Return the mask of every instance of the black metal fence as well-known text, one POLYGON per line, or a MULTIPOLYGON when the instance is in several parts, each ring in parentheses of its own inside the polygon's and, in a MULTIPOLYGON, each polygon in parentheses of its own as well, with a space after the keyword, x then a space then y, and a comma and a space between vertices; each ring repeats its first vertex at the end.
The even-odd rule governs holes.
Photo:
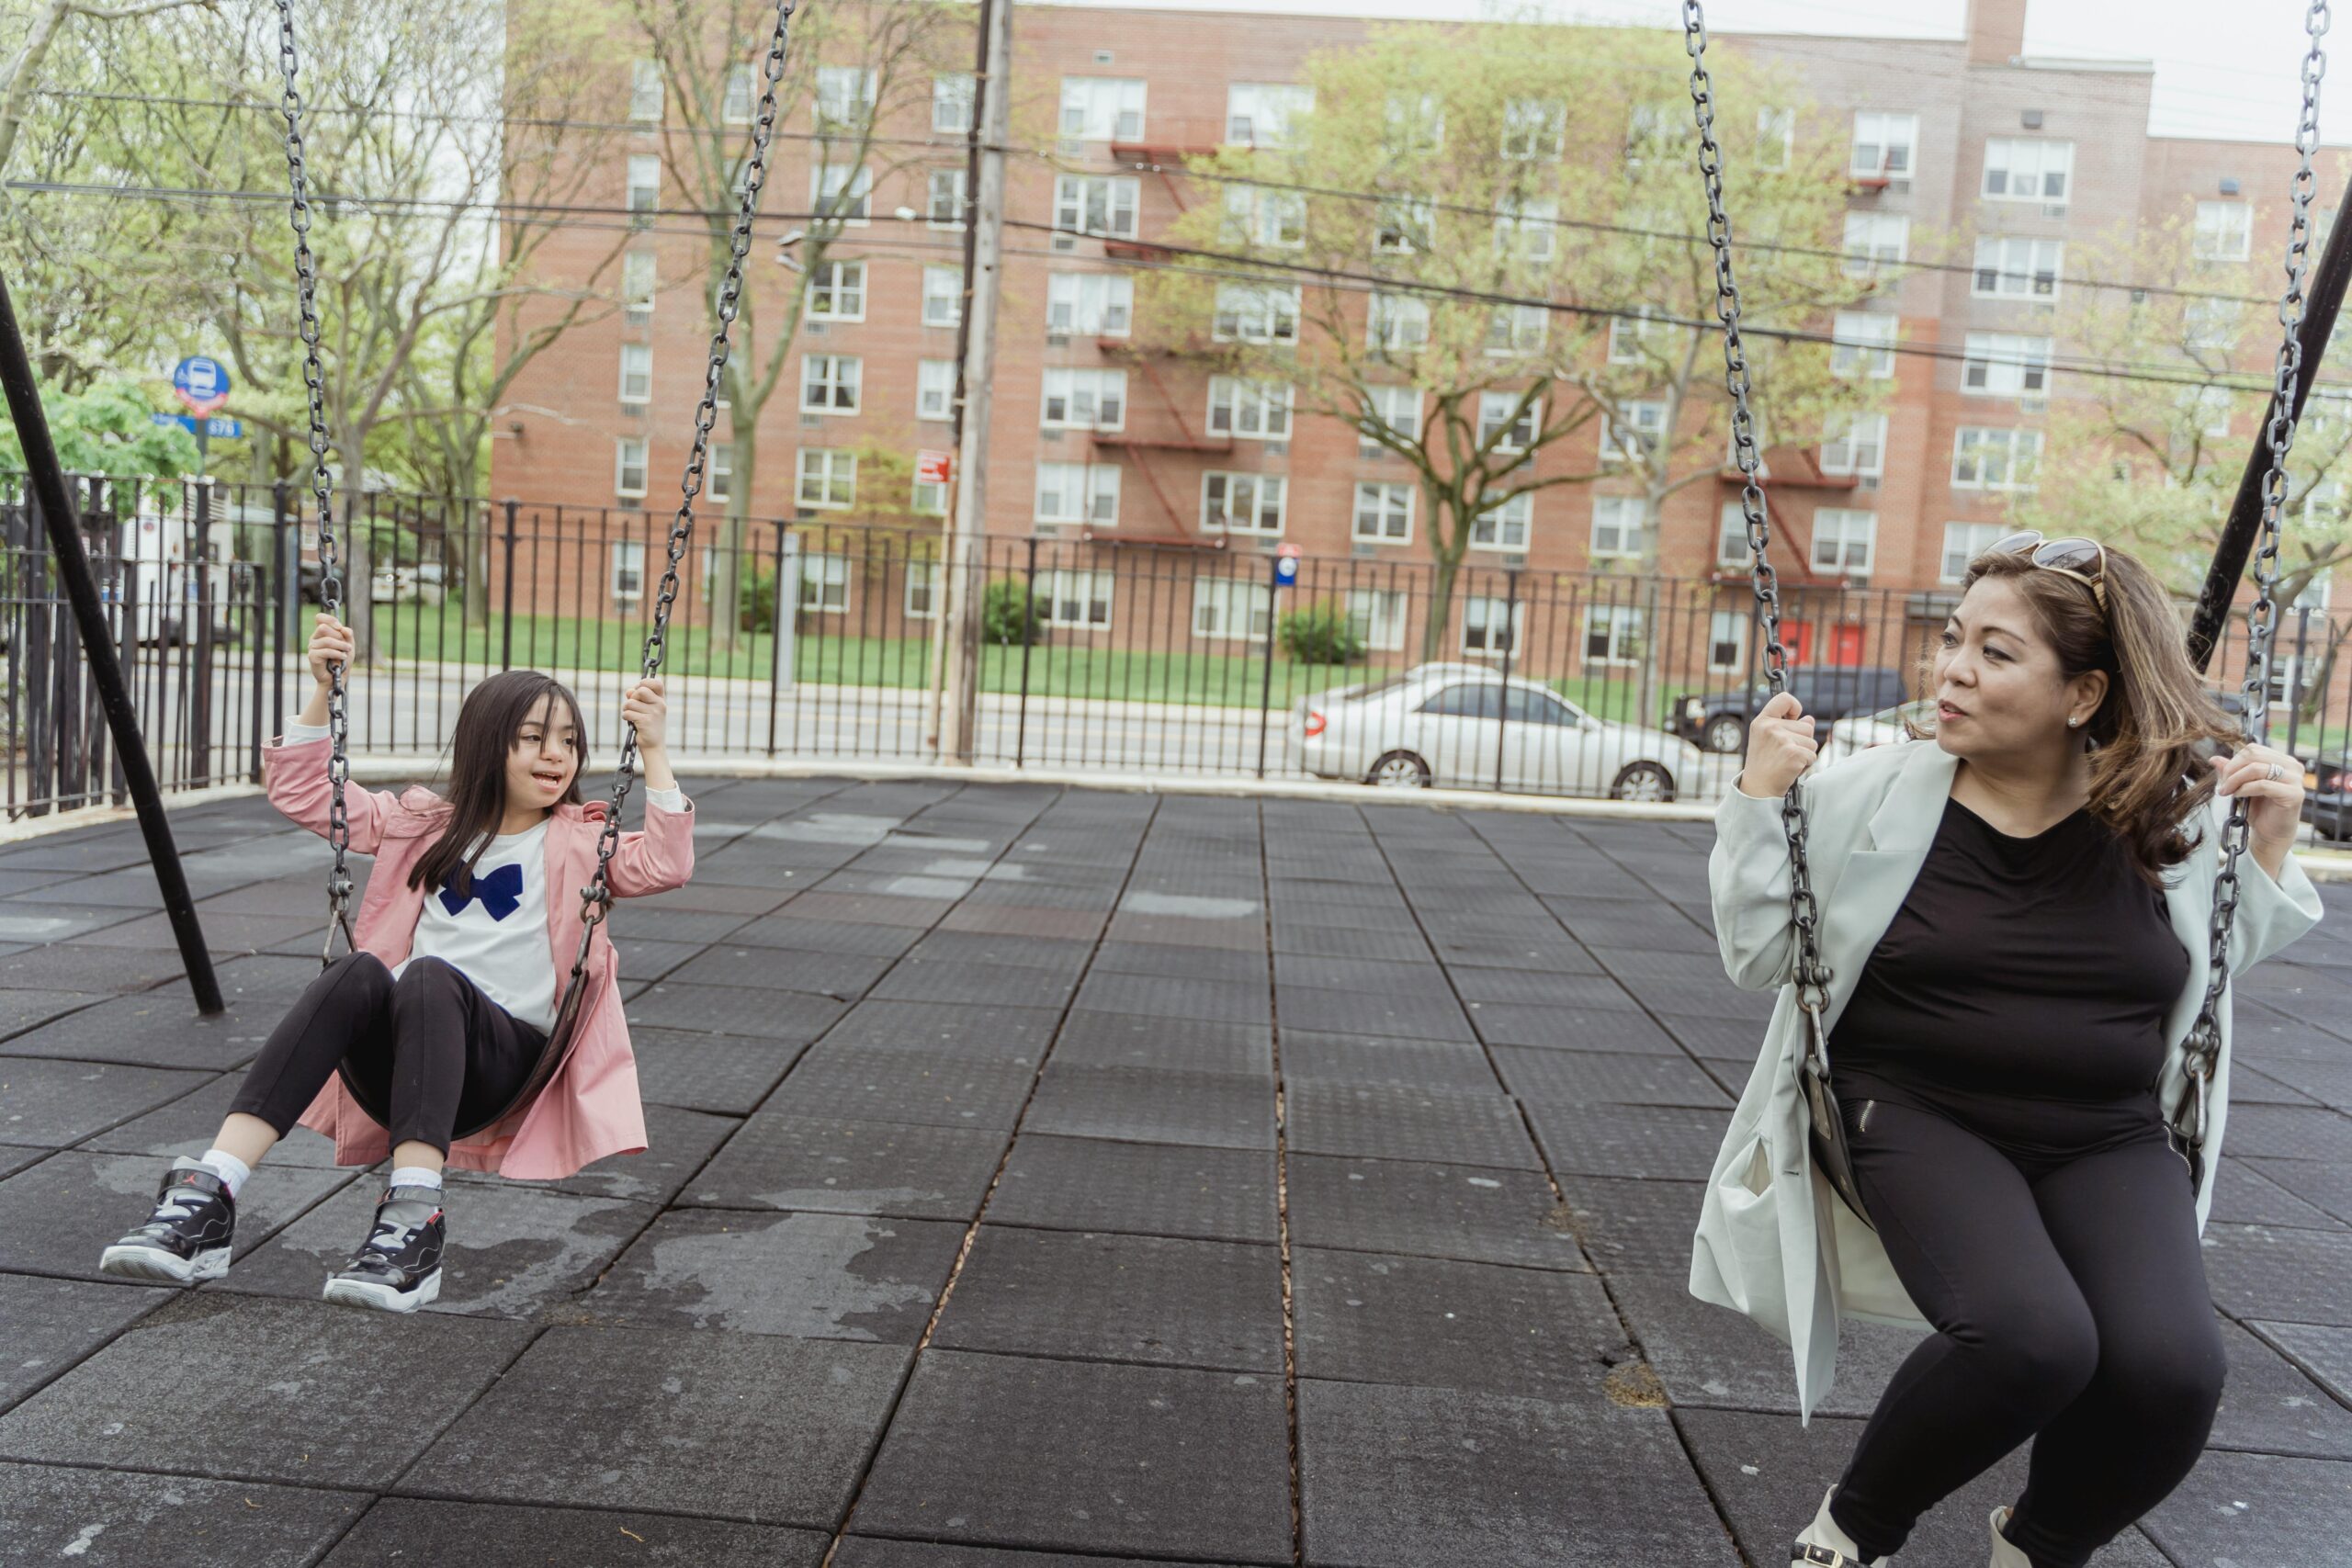
MULTIPOLYGON (((1350 558, 1283 558, 1278 541, 1236 531, 1185 546, 1130 543, 1078 524, 986 541, 968 589, 983 623, 974 761, 1107 773, 1335 779, 1645 799, 1709 799, 1728 784, 1755 695, 1758 633, 1745 573, 1680 581, 1619 570, 1534 570, 1507 548, 1476 551, 1451 571, 1404 547, 1363 545, 1350 558)), ((936 759, 944 579, 941 527, 854 525, 816 511, 792 519, 702 519, 684 557, 667 653, 675 750, 695 755, 921 761, 936 759)), ((597 739, 616 735, 619 695, 634 677, 662 570, 669 520, 663 513, 370 493, 348 499, 353 561, 347 600, 368 657, 352 686, 352 743, 365 752, 439 753, 466 693, 486 674, 513 666, 551 669, 572 682, 597 739)), ((176 784, 218 777, 230 747, 274 731, 307 693, 300 655, 314 611, 316 563, 297 496, 284 488, 84 481, 86 531, 119 584, 123 647, 156 709, 161 772, 176 784)), ((1910 698, 1957 592, 1784 583, 1784 629, 1808 707, 1831 720, 1833 745, 1865 744, 1889 733, 1861 719, 1910 698)), ((2274 730, 2332 782, 2352 730, 2352 682, 2336 671, 2335 622, 2307 605, 2286 617, 2274 730)), ((88 755, 89 705, 58 694, 55 651, 40 668, 46 755, 88 755)), ((66 803, 95 787, 62 774, 24 799, 66 803)), ((62 618, 43 584, 23 577, 24 615, 46 605, 51 641, 62 618)), ((35 679, 31 645, 11 645, 10 692, 35 679)), ((2234 685, 2233 647, 2213 682, 2234 685)), ((38 561, 38 530, 16 549, 38 561)))

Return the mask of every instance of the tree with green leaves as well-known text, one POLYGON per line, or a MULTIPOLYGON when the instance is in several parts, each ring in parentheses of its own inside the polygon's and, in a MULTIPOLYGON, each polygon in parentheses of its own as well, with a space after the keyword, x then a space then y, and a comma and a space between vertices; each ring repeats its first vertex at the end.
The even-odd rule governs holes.
MULTIPOLYGON (((133 382, 106 379, 63 394, 48 386, 40 387, 44 411, 62 466, 68 473, 175 478, 196 471, 198 453, 194 436, 179 424, 159 425, 153 422, 153 403, 133 382)), ((26 461, 18 433, 12 423, 0 425, 0 471, 23 472, 26 461)))

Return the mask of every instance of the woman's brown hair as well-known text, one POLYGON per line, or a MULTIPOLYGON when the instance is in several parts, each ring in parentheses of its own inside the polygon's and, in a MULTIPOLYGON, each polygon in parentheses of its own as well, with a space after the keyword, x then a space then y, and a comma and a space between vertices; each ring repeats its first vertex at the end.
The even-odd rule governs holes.
POLYGON ((539 671, 514 671, 488 678, 466 696, 452 737, 448 819, 438 840, 410 869, 410 885, 435 890, 456 878, 458 893, 470 895, 472 867, 500 826, 504 815, 508 761, 516 738, 543 698, 553 695, 548 722, 560 725, 567 715, 575 733, 576 767, 560 804, 580 804, 579 780, 588 767, 586 730, 576 697, 565 684, 539 671))
POLYGON ((2107 695, 2086 727, 2092 747, 2088 809, 2122 841, 2144 880, 2160 886, 2165 870, 2182 862, 2199 840, 2186 826, 2212 798, 2214 781, 2203 760, 2213 743, 2232 748, 2243 741, 2243 731, 2207 691, 2187 655, 2184 634, 2170 597, 2152 571, 2134 556, 2109 547, 2102 575, 2108 608, 2102 613, 2086 585, 2059 572, 2034 568, 2027 553, 1987 553, 1971 563, 1966 586, 1992 577, 2012 585, 2037 615, 2066 679, 2100 670, 2110 676, 2107 695))

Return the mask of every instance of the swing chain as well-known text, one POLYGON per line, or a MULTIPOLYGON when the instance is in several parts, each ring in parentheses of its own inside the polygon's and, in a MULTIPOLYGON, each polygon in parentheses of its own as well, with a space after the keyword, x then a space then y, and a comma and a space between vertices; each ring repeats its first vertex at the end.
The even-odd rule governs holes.
MULTIPOLYGON (((311 220, 301 125, 303 103, 299 88, 293 0, 277 0, 285 144, 289 174, 291 226, 295 240, 295 265, 309 419, 308 442, 311 455, 311 487, 316 507, 321 611, 334 615, 342 604, 341 567, 334 527, 319 318, 316 308, 316 265, 309 242, 311 220)), ((328 713, 331 739, 328 840, 334 855, 328 887, 330 922, 322 953, 322 964, 332 961, 334 934, 341 930, 347 951, 356 950, 347 914, 353 883, 346 862, 351 833, 345 795, 349 776, 346 694, 342 660, 328 661, 328 713)))
MULTIPOLYGON (((2296 433, 2295 403, 2302 367, 2301 329, 2312 231, 2311 208, 2315 189, 2314 156, 2319 143, 2319 99, 2326 62, 2321 41, 2331 23, 2329 0, 2312 0, 2305 22, 2311 42, 2301 69, 2302 101, 2294 143, 2300 160, 2293 183, 2286 288, 2277 310, 2283 337, 2276 357, 2273 400, 2265 434, 2271 458, 2262 485, 2259 543, 2253 560, 2256 596, 2247 611, 2247 650, 2242 707, 2245 739, 2256 745, 2266 739, 2282 520, 2289 489, 2288 461, 2296 433)), ((2250 844, 2249 802, 2242 794, 2233 800, 2220 838, 2223 866, 2217 875, 2207 990, 2186 1044, 2185 1078, 2170 1122, 2200 1164, 2210 1124, 2212 1087, 2222 1043, 2218 1011, 2229 979, 2229 946, 2243 886, 2239 865, 2250 844)))
MULTIPOLYGON (((1787 688, 1787 649, 1781 641, 1780 593, 1776 572, 1768 558, 1770 534, 1759 450, 1751 404, 1752 381, 1741 332, 1742 299, 1734 275, 1730 227, 1724 198, 1722 151, 1715 139, 1713 87, 1704 59, 1707 38, 1702 0, 1682 0, 1686 51, 1693 63, 1689 81, 1700 138, 1699 164, 1708 202, 1707 238, 1714 257, 1717 316, 1722 324, 1735 461, 1743 480, 1740 500, 1750 558, 1754 595, 1759 610, 1765 672, 1770 694, 1775 697, 1787 688)), ((1830 976, 1819 950, 1819 908, 1812 887, 1808 856, 1809 819, 1799 784, 1793 782, 1782 800, 1781 818, 1789 846, 1792 919, 1797 932, 1797 959, 1793 977, 1800 998, 1810 1007, 1826 1010, 1830 976)))
MULTIPOLYGON (((797 7, 791 0, 781 0, 763 70, 763 86, 730 241, 729 260, 717 299, 718 326, 710 344, 704 391, 695 416, 691 449, 682 480, 682 496, 670 530, 666 564, 642 655, 640 680, 658 676, 665 655, 668 624, 678 591, 681 562, 692 534, 695 501, 702 491, 719 392, 731 349, 731 329, 740 310, 743 273, 777 117, 777 91, 784 74, 789 19, 797 7)), ((634 726, 628 726, 617 762, 611 807, 602 825, 593 881, 582 892, 582 931, 571 981, 575 990, 588 961, 594 931, 610 908, 609 867, 620 837, 622 811, 635 777, 639 746, 634 726)))

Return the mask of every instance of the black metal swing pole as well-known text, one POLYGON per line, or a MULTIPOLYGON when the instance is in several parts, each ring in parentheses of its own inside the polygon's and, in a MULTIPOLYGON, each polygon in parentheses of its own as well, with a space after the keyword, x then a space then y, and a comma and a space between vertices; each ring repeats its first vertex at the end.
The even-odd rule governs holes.
MULTIPOLYGON (((2193 614, 2187 644, 2191 661, 2200 673, 2208 668, 2261 525, 2263 485, 2271 462, 2267 434, 2276 401, 2275 392, 2268 403, 2193 614)), ((2291 416, 2300 421, 2352 274, 2352 184, 2348 186, 2310 282, 2299 333, 2301 372, 2296 378, 2291 416)))
POLYGON ((59 576, 64 585, 139 822, 200 1014, 212 1015, 224 1011, 224 1004, 125 682, 123 670, 101 606, 70 493, 39 395, 4 275, 0 276, 0 381, 20 442, 32 494, 41 512, 59 576))

